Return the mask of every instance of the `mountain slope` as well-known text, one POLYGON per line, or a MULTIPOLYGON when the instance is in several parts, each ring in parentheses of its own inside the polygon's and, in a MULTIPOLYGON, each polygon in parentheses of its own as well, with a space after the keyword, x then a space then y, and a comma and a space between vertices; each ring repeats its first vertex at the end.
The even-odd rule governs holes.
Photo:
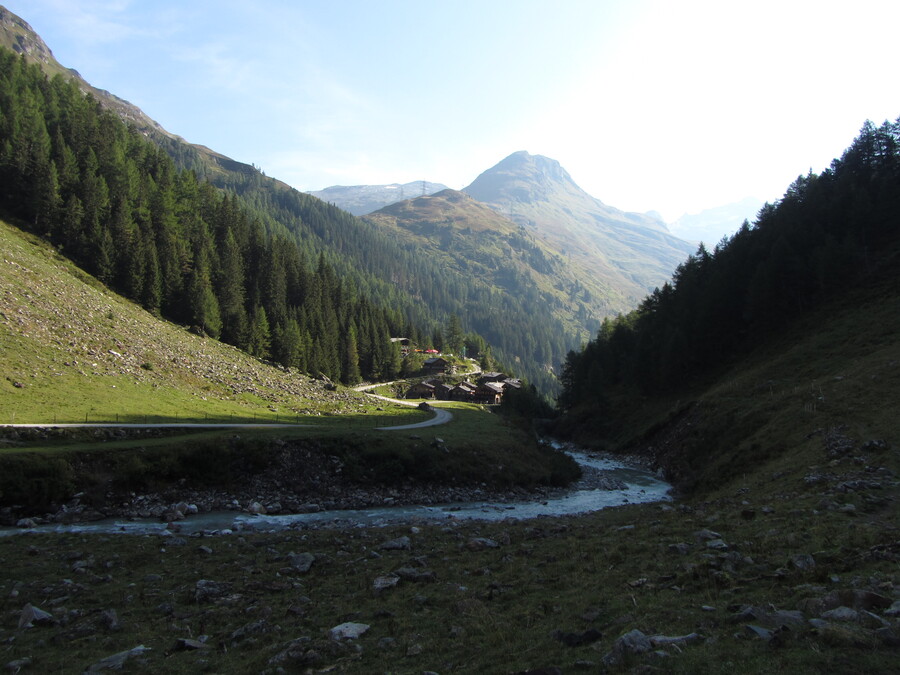
POLYGON ((567 261, 584 271, 584 283, 595 297, 614 311, 629 311, 646 292, 665 282, 679 263, 695 249, 692 245, 671 235, 661 221, 649 215, 622 212, 585 193, 555 160, 521 151, 514 153, 480 175, 463 191, 513 220, 566 257, 567 261))
MULTIPOLYGON (((38 64, 50 79, 57 74, 75 82, 81 91, 94 97, 104 108, 113 112, 124 121, 161 146, 182 166, 196 171, 205 177, 222 179, 230 175, 253 176, 259 174, 259 170, 252 166, 237 161, 199 144, 193 144, 167 130, 145 113, 142 109, 106 90, 95 87, 83 79, 77 70, 65 67, 57 61, 49 47, 27 22, 0 5, 0 46, 23 56, 28 63, 38 64)), ((287 190, 287 185, 279 181, 272 181, 287 190)))
POLYGON ((579 340, 587 339, 602 317, 591 302, 582 276, 543 240, 538 239, 525 228, 463 192, 448 189, 434 195, 420 197, 391 205, 364 217, 381 229, 402 240, 411 242, 445 267, 476 277, 499 289, 524 300, 534 313, 535 320, 548 309, 554 320, 579 340))
POLYGON ((430 195, 447 189, 446 185, 424 181, 416 181, 404 184, 341 186, 333 186, 317 191, 311 191, 307 193, 332 204, 354 215, 361 216, 375 211, 391 204, 420 196, 430 195))
POLYGON ((112 292, 42 242, 0 221, 0 361, 5 375, 0 381, 0 422, 36 423, 49 421, 144 420, 146 416, 174 420, 243 417, 272 419, 306 413, 355 411, 360 397, 350 392, 336 392, 294 370, 273 367, 219 341, 197 335, 162 320, 112 292))

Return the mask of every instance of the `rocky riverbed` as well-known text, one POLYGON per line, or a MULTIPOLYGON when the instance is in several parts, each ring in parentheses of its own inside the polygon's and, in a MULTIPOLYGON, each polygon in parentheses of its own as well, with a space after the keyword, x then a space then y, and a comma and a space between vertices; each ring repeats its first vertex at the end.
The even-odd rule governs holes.
MULTIPOLYGON (((200 489, 178 483, 163 490, 143 493, 107 491, 103 496, 80 494, 42 514, 24 513, 20 507, 8 506, 0 509, 0 526, 27 528, 44 525, 67 525, 113 518, 127 520, 156 519, 162 522, 177 522, 195 515, 219 512, 254 515, 282 515, 359 510, 388 507, 425 506, 482 503, 499 505, 528 502, 542 503, 592 491, 623 491, 629 486, 612 469, 621 466, 621 460, 595 454, 586 454, 572 447, 565 448, 580 464, 583 476, 575 483, 565 488, 541 486, 530 489, 519 487, 496 489, 485 485, 447 485, 409 481, 395 485, 359 485, 345 479, 342 474, 342 464, 337 457, 317 453, 309 449, 285 446, 275 459, 261 472, 248 476, 237 486, 200 489)), ((637 473, 647 470, 636 461, 631 465, 637 473)))

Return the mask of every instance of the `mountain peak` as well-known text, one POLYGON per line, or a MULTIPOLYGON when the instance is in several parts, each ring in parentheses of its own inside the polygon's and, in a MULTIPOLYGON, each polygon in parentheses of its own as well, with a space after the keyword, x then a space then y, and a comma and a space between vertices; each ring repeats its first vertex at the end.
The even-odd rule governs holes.
POLYGON ((487 202, 505 201, 503 198, 498 199, 498 194, 505 193, 508 200, 524 203, 532 203, 548 200, 555 192, 577 190, 579 189, 570 176, 556 160, 540 155, 533 155, 524 150, 512 153, 493 167, 482 173, 464 191, 477 200, 487 202))
POLYGON ((541 155, 534 155, 525 150, 521 150, 511 154, 495 166, 494 169, 506 166, 531 166, 543 171, 556 172, 560 172, 568 177, 568 175, 557 160, 541 155))
POLYGON ((557 160, 519 150, 481 174, 464 191, 475 199, 488 205, 561 253, 571 263, 582 266, 584 283, 590 283, 592 297, 599 298, 604 310, 632 305, 650 290, 666 281, 679 263, 693 250, 693 246, 671 235, 662 221, 653 215, 624 212, 607 205, 582 190, 557 160))

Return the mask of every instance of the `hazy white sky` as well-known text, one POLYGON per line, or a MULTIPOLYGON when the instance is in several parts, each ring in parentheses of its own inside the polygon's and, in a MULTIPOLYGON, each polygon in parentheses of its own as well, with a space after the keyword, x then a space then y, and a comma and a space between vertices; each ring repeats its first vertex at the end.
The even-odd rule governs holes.
POLYGON ((78 70, 88 81, 134 103, 170 131, 261 169, 303 191, 335 185, 375 184, 428 179, 459 189, 512 152, 523 150, 557 159, 583 189, 606 203, 624 210, 661 212, 666 220, 751 196, 772 201, 801 173, 820 171, 851 142, 866 119, 879 123, 900 117, 896 37, 900 8, 897 0, 760 0, 742 3, 719 0, 475 0, 435 1, 381 0, 0 0, 34 27, 62 64, 78 70))

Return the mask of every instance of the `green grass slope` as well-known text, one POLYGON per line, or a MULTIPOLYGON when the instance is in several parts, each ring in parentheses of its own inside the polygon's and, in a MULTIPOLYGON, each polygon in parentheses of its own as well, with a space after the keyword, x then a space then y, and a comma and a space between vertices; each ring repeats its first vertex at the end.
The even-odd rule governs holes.
POLYGON ((0 423, 97 422, 106 421, 225 421, 232 420, 296 421, 297 416, 352 412, 365 403, 365 398, 350 391, 329 391, 325 385, 295 371, 270 366, 234 348, 163 321, 110 291, 42 242, 5 223, 0 223, 0 288, 0 368, 0 423))

